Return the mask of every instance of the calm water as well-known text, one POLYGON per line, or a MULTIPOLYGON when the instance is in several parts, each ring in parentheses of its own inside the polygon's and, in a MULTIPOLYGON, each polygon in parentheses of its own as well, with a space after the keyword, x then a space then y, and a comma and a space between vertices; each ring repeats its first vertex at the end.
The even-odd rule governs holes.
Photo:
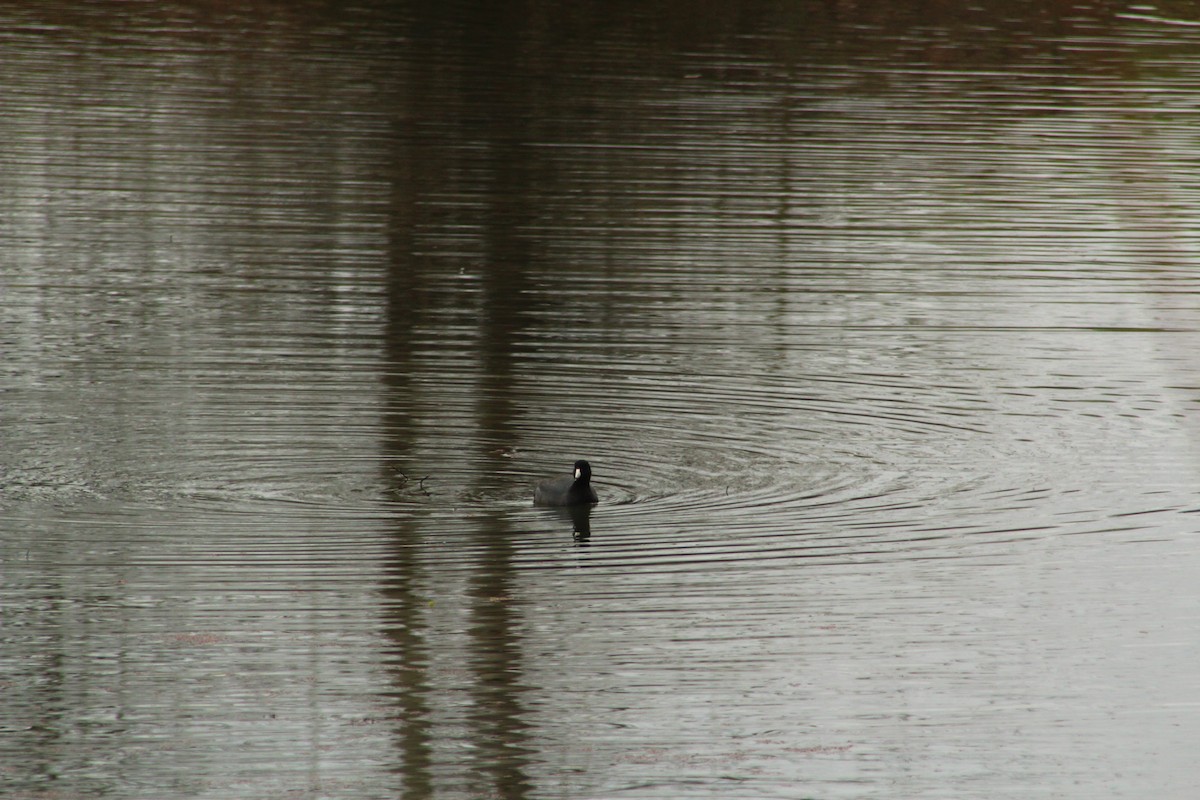
POLYGON ((784 2, 640 7, 537 3, 487 10, 416 4, 44 4, 0 12, 0 438, 0 789, 6 798, 1097 798, 1196 798, 1200 731, 1200 134, 1200 17, 1190 5, 994 3, 965 10, 954 4, 784 2), (591 460, 602 504, 576 518, 530 506, 532 483, 566 472, 577 457, 591 460))

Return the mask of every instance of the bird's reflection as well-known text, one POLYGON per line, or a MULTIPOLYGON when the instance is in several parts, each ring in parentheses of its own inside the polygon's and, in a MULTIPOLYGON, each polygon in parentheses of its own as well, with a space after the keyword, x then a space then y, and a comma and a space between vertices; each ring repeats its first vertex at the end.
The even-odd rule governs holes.
POLYGON ((569 522, 572 526, 572 536, 578 545, 588 546, 591 534, 590 517, 594 506, 590 504, 578 504, 574 505, 554 508, 553 513, 565 523, 569 522))

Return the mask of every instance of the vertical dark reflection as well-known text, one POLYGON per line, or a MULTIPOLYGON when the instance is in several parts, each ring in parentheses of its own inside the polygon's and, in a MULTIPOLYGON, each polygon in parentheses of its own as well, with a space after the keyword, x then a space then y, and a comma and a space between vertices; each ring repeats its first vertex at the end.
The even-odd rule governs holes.
MULTIPOLYGON (((500 450, 515 444, 514 361, 521 332, 529 266, 536 256, 529 235, 536 212, 535 164, 528 144, 533 115, 511 111, 532 108, 531 82, 520 79, 522 13, 506 4, 496 4, 471 17, 464 34, 467 49, 478 57, 465 60, 463 73, 466 104, 477 117, 477 136, 487 143, 481 191, 484 220, 481 231, 480 379, 476 405, 480 472, 474 476, 483 489, 501 465, 500 450)), ((470 589, 474 713, 472 719, 479 752, 487 755, 479 765, 480 777, 487 776, 480 793, 505 798, 526 798, 533 786, 526 772, 528 753, 522 675, 524 655, 520 633, 520 605, 514 602, 513 535, 502 517, 483 516, 474 529, 481 558, 470 589)))
MULTIPOLYGON (((382 378, 387 390, 384 423, 388 461, 381 465, 384 481, 395 481, 395 490, 403 494, 408 488, 401 469, 412 469, 409 458, 417 435, 414 399, 417 384, 414 352, 420 340, 416 333, 428 317, 430 302, 423 283, 425 264, 416 256, 424 190, 438 184, 436 161, 423 157, 421 143, 411 135, 412 115, 420 112, 422 81, 409 74, 409 60, 400 59, 395 74, 384 77, 392 91, 392 140, 395 146, 393 161, 384 168, 390 170, 390 218, 386 227, 391 261, 387 266, 386 316, 383 342, 388 361, 382 378)), ((391 677, 395 685, 396 725, 403 799, 416 800, 435 795, 432 746, 439 734, 433 721, 436 699, 430 679, 430 627, 425 619, 429 603, 426 572, 417 543, 420 537, 419 520, 398 514, 394 530, 395 546, 381 592, 386 599, 386 635, 390 638, 396 661, 391 677)), ((397 37, 407 34, 407 26, 398 21, 397 37)))
MULTIPOLYGON (((431 723, 431 690, 428 679, 429 657, 425 616, 428 600, 421 588, 425 583, 424 569, 416 543, 419 533, 417 519, 398 515, 394 532, 396 542, 387 578, 380 590, 386 599, 387 631, 399 663, 392 673, 396 688, 400 766, 403 776, 403 798, 422 798, 432 796, 431 741, 436 734, 431 723)), ((408 488, 395 464, 404 465, 414 432, 410 401, 413 389, 411 356, 415 342, 412 330, 422 321, 422 299, 415 270, 409 262, 402 262, 389 271, 386 347, 390 364, 383 378, 389 390, 386 429, 389 433, 388 454, 396 462, 382 464, 385 481, 396 481, 396 490, 402 492, 408 488)), ((411 204, 410 183, 397 180, 393 197, 394 209, 402 215, 411 204)), ((392 226, 394 252, 407 253, 404 240, 395 241, 407 227, 392 226)))
MULTIPOLYGON (((463 18, 427 8, 412 20, 411 49, 403 67, 407 94, 395 122, 387 330, 389 413, 389 455, 400 464, 410 464, 417 444, 421 386, 439 379, 413 357, 416 349, 437 340, 442 309, 453 308, 457 320, 476 313, 473 404, 472 435, 460 443, 471 452, 455 453, 467 466, 456 482, 470 486, 472 496, 484 496, 503 464, 501 453, 514 443, 514 356, 521 333, 528 266, 536 256, 528 236, 533 200, 529 138, 530 115, 521 113, 526 86, 520 79, 518 21, 499 7, 463 18), (465 270, 478 274, 478 284, 454 283, 465 270), (463 200, 460 204, 438 202, 449 195, 463 200)), ((512 534, 503 518, 463 509, 469 520, 460 535, 475 538, 468 582, 468 694, 474 699, 469 720, 478 760, 463 772, 481 796, 524 797, 529 793, 522 700, 520 618, 514 598, 512 534)), ((416 525, 399 522, 390 593, 396 644, 402 665, 399 675, 406 793, 415 798, 429 789, 429 699, 425 673, 428 656, 420 618, 424 605, 415 587, 423 583, 416 525)))
MULTIPOLYGON (((402 515, 397 517, 394 533, 396 543, 382 593, 386 599, 387 632, 398 662, 392 674, 395 683, 399 768, 402 773, 403 798, 415 800, 433 795, 431 744, 437 734, 431 716, 433 701, 429 677, 428 626, 424 617, 429 601, 423 590, 427 579, 417 543, 420 533, 418 520, 402 515)), ((394 481, 397 493, 408 489, 399 469, 410 468, 408 457, 416 434, 413 404, 415 368, 412 356, 418 340, 414 332, 426 319, 427 299, 422 287, 418 260, 412 257, 422 179, 420 159, 397 156, 393 171, 391 203, 393 222, 387 227, 392 257, 388 278, 385 347, 388 358, 383 380, 388 390, 384 426, 388 435, 386 456, 391 460, 381 465, 384 481, 394 481)))
POLYGON ((525 690, 522 669, 525 656, 520 634, 521 613, 512 578, 512 531, 506 530, 502 521, 484 518, 478 528, 478 535, 487 539, 480 568, 474 575, 470 587, 470 637, 475 651, 470 654, 474 705, 472 720, 478 751, 485 756, 478 765, 479 777, 487 785, 479 787, 480 795, 519 799, 528 796, 533 785, 526 771, 529 753, 526 712, 522 696, 525 690))
MULTIPOLYGON (((402 774, 403 798, 415 800, 431 796, 433 783, 431 751, 431 741, 436 733, 430 719, 432 707, 427 639, 428 627, 423 614, 428 602, 421 589, 423 575, 416 548, 401 546, 395 550, 388 579, 380 589, 386 601, 386 634, 390 639, 399 663, 392 673, 396 691, 395 696, 400 770, 402 774)), ((411 520, 397 522, 396 535, 398 541, 411 540, 417 534, 411 520)))

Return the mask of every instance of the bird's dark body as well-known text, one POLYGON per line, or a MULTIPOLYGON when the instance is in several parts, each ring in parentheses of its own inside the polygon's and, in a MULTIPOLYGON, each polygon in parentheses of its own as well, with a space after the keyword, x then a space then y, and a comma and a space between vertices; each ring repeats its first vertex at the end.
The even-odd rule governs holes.
POLYGON ((590 485, 591 471, 590 465, 585 461, 576 461, 573 475, 545 482, 535 488, 534 501, 535 505, 552 506, 569 506, 598 503, 598 496, 594 488, 590 485))

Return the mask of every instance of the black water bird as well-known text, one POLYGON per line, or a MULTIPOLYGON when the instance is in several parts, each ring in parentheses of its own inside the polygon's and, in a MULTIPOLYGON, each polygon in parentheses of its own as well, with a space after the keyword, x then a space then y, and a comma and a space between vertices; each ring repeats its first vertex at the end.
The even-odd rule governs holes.
POLYGON ((535 488, 534 501, 535 505, 552 506, 573 506, 594 504, 598 502, 598 497, 594 488, 590 485, 591 469, 588 461, 580 460, 575 462, 573 476, 566 476, 540 484, 535 488))

